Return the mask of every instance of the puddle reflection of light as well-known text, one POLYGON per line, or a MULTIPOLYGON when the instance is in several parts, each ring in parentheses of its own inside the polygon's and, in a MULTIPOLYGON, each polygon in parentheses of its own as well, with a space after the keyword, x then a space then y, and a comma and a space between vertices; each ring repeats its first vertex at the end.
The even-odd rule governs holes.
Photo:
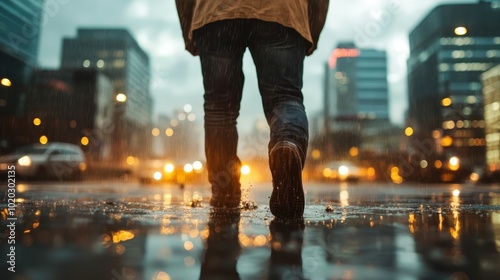
POLYGON ((18 184, 16 187, 16 192, 21 193, 25 192, 28 189, 26 185, 24 184, 18 184))
POLYGON ((115 252, 119 255, 123 255, 121 254, 125 253, 126 249, 124 245, 120 244, 119 244, 115 246, 115 252))
POLYGON ((496 244, 497 252, 500 252, 500 212, 495 212, 491 213, 492 224, 496 226, 492 227, 496 229, 495 232, 496 238, 495 242, 496 244))
POLYGON ((415 228, 414 223, 416 223, 417 220, 416 219, 414 213, 410 213, 409 216, 408 221, 409 225, 409 229, 412 234, 415 232, 415 228))
POLYGON ((124 241, 126 241, 134 238, 135 235, 131 231, 121 230, 120 231, 113 233, 113 243, 118 243, 124 241))
POLYGON ((171 280, 171 277, 166 272, 162 271, 157 271, 159 272, 155 272, 155 274, 152 279, 155 280, 171 280))
POLYGON ((444 218, 442 215, 443 214, 439 214, 439 223, 438 228, 439 226, 439 231, 442 231, 444 218))
POLYGON ((349 198, 349 194, 346 190, 342 190, 340 193, 340 198, 341 206, 348 206, 349 204, 348 200, 349 198))

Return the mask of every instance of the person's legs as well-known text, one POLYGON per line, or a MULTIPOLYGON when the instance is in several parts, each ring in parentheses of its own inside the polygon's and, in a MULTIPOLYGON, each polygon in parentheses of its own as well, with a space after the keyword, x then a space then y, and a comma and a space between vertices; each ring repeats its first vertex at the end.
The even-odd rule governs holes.
POLYGON ((240 20, 226 20, 209 24, 194 33, 196 44, 199 50, 205 91, 204 98, 205 124, 205 151, 207 163, 208 177, 212 187, 212 194, 211 205, 217 207, 235 207, 239 205, 241 195, 240 184, 240 161, 237 155, 237 147, 238 137, 236 123, 239 112, 244 80, 242 68, 242 58, 246 48, 246 41, 248 37, 245 33, 245 22, 240 20))
POLYGON ((303 64, 306 48, 306 41, 294 30, 275 23, 266 22, 255 20, 252 29, 249 44, 249 48, 256 66, 260 92, 262 97, 263 106, 267 121, 270 126, 269 161, 273 179, 273 191, 270 202, 270 210, 277 218, 301 218, 304 210, 304 197, 301 173, 306 157, 308 141, 308 123, 303 102, 302 86, 303 64))

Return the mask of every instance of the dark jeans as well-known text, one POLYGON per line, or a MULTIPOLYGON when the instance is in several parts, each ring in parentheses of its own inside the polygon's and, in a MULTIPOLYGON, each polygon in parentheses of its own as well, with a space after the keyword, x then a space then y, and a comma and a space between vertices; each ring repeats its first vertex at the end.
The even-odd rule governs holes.
MULTIPOLYGON (((236 19, 213 22, 194 32, 195 43, 200 56, 205 91, 204 98, 205 124, 205 150, 210 182, 215 193, 228 186, 233 190, 239 189, 239 169, 241 164, 237 154, 238 135, 236 125, 239 112, 244 80, 242 60, 247 47, 250 51, 257 71, 258 83, 266 118, 271 130, 269 150, 279 141, 289 141, 295 143, 301 150, 303 161, 307 152, 308 134, 308 123, 303 102, 302 85, 303 63, 308 42, 294 30, 276 23, 262 21, 254 19, 236 19)), ((255 106, 255 104, 246 104, 246 106, 255 106)))

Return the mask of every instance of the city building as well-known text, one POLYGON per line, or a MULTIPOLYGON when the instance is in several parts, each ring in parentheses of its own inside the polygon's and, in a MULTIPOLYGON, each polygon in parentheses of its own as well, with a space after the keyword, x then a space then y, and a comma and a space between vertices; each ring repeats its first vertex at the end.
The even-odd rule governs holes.
POLYGON ((61 65, 61 69, 88 68, 96 69, 110 78, 114 87, 115 106, 114 110, 113 155, 115 160, 121 161, 128 156, 144 157, 150 155, 151 127, 152 98, 150 94, 150 64, 148 55, 142 49, 128 31, 124 29, 79 29, 75 38, 64 38, 63 43, 61 65))
POLYGON ((499 65, 481 75, 483 86, 484 110, 485 129, 486 149, 486 162, 490 172, 496 172, 500 171, 500 65, 499 65))
POLYGON ((112 146, 111 137, 113 130, 113 86, 110 80, 103 74, 93 69, 66 69, 64 70, 38 70, 34 72, 27 93, 27 102, 26 125, 30 128, 19 132, 32 143, 37 142, 44 143, 53 141, 71 143, 80 145, 90 160, 96 161, 107 160, 111 159, 112 146))
POLYGON ((41 31, 41 22, 44 4, 44 0, 34 0, 32 1, 1 1, 0 4, 0 142, 0 153, 9 152, 17 146, 24 144, 22 139, 16 133, 18 126, 25 111, 25 90, 26 84, 36 64, 39 45, 39 39, 41 31))
POLYGON ((44 0, 34 0, 26 3, 17 1, 2 1, 0 4, 0 103, 0 115, 5 116, 20 115, 24 111, 22 99, 24 88, 32 71, 36 64, 39 45, 39 39, 41 31, 41 21, 43 10, 44 0))
POLYGON ((360 147, 372 148, 378 145, 363 140, 363 136, 371 131, 390 128, 388 93, 387 70, 387 55, 385 51, 373 49, 359 49, 352 43, 340 43, 333 51, 329 58, 325 78, 324 114, 326 135, 334 134, 337 143, 333 153, 341 156, 348 152, 352 145, 360 147), (345 141, 341 141, 341 137, 347 137, 345 141), (340 142, 348 146, 343 147, 340 142))
POLYGON ((500 5, 496 2, 481 1, 477 3, 441 5, 432 10, 409 34, 410 52, 408 63, 409 108, 407 123, 412 130, 411 146, 414 153, 419 153, 423 158, 436 158, 436 168, 441 168, 441 159, 459 158, 464 165, 481 168, 485 163, 485 127, 482 88, 480 75, 500 63, 500 5))

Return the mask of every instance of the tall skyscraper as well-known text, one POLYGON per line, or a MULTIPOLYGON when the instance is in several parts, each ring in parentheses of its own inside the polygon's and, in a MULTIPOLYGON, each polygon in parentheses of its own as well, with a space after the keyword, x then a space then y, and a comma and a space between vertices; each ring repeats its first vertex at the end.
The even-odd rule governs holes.
POLYGON ((14 137, 12 131, 13 127, 8 126, 8 122, 16 122, 10 117, 17 116, 21 116, 24 112, 24 90, 27 82, 36 64, 39 45, 39 39, 41 31, 41 22, 44 4, 44 0, 35 0, 31 1, 0 1, 0 116, 3 117, 0 132, 0 137, 9 134, 14 137))
POLYGON ((484 73, 481 77, 483 81, 484 114, 485 118, 485 128, 486 150, 486 162, 490 172, 500 171, 500 65, 484 73))
POLYGON ((74 68, 93 68, 97 69, 109 77, 114 85, 115 107, 114 155, 116 160, 120 160, 128 156, 147 156, 151 152, 147 149, 151 146, 146 144, 150 136, 152 101, 149 89, 150 79, 150 70, 149 57, 126 29, 79 29, 76 38, 65 38, 63 42, 61 69, 74 68))
POLYGON ((441 157, 445 159, 457 156, 462 162, 481 167, 485 160, 485 151, 484 116, 482 90, 480 75, 500 63, 500 7, 499 3, 482 1, 478 3, 441 5, 432 10, 410 33, 410 57, 408 61, 409 101, 408 123, 413 129, 413 149, 424 157, 432 158, 441 157))
POLYGON ((341 43, 331 53, 326 71, 325 109, 324 107, 326 133, 351 133, 358 143, 362 146, 361 136, 390 126, 389 113, 387 71, 387 55, 385 51, 373 49, 359 49, 352 43, 341 43))

